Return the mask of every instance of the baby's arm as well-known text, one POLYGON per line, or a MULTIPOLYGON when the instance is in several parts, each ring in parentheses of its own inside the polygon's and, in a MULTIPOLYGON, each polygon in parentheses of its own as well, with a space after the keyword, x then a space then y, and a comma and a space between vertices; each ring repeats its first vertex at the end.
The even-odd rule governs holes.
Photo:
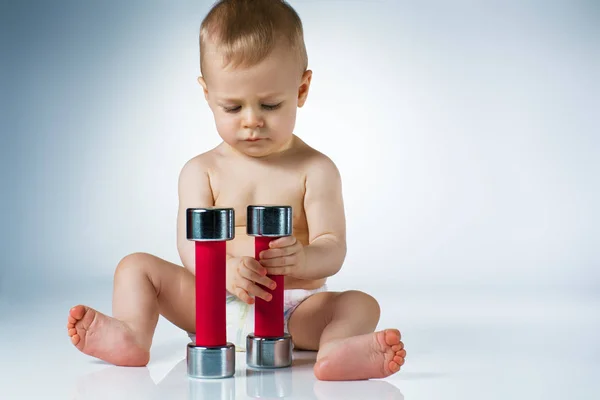
POLYGON ((346 226, 342 193, 341 178, 338 170, 334 163, 326 156, 320 155, 318 159, 312 163, 307 173, 304 206, 307 220, 309 235, 309 245, 304 248, 306 266, 302 270, 302 276, 296 276, 302 279, 319 279, 331 276, 340 270, 346 255, 346 226))
POLYGON ((177 223, 177 247, 182 262, 185 267, 195 275, 195 246, 193 241, 187 240, 186 235, 186 208, 202 208, 214 206, 212 191, 209 181, 207 164, 202 155, 192 159, 185 164, 179 176, 178 189, 179 201, 177 223))

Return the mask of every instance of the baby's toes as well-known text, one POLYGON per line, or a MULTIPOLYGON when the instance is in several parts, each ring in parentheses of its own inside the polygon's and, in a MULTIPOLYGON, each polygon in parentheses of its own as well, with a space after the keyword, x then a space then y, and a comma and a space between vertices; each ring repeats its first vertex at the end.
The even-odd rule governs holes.
POLYGON ((386 329, 384 335, 384 339, 387 345, 392 347, 399 344, 401 335, 399 330, 395 329, 386 329))
POLYGON ((75 334, 71 336, 71 340, 73 345, 78 345, 80 341, 80 336, 77 334, 75 334))
POLYGON ((403 349, 404 347, 404 345, 402 341, 401 341, 397 344, 392 346, 392 350, 395 352, 397 352, 403 349))
POLYGON ((77 305, 77 306, 72 307, 69 312, 69 321, 73 320, 75 324, 75 322, 82 319, 85 313, 85 307, 81 305, 77 305))
POLYGON ((406 350, 402 349, 404 350, 397 351, 392 359, 396 362, 401 366, 404 364, 406 355, 406 350))

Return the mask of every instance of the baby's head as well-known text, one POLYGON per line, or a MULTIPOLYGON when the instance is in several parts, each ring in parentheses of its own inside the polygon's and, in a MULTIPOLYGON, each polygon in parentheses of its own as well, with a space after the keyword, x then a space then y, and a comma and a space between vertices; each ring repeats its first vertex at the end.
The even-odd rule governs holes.
POLYGON ((286 149, 291 143, 295 124, 297 107, 302 107, 307 96, 312 74, 307 68, 307 56, 303 36, 302 24, 297 14, 284 0, 221 0, 214 6, 203 21, 200 31, 200 67, 202 76, 198 79, 203 88, 206 99, 214 115, 217 130, 224 141, 237 150, 249 156, 260 157, 286 149))

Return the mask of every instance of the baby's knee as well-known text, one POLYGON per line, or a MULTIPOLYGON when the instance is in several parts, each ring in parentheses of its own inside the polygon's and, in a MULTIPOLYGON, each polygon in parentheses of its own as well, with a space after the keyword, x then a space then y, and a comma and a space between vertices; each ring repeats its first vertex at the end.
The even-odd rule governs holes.
POLYGON ((370 295, 361 291, 352 290, 344 292, 340 295, 340 299, 347 302, 350 308, 355 312, 359 313, 363 313, 378 320, 380 316, 381 311, 380 306, 376 299, 370 295))
POLYGON ((137 252, 139 253, 133 253, 126 256, 121 259, 116 268, 115 275, 124 273, 125 272, 129 273, 133 271, 139 271, 143 269, 145 265, 147 265, 151 255, 147 253, 137 252))

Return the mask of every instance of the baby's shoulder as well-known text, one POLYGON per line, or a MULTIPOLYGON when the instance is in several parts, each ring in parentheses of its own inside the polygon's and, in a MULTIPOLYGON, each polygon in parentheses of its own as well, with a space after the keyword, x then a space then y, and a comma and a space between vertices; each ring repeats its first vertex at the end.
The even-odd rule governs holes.
POLYGON ((334 161, 328 156, 322 152, 304 143, 299 149, 298 154, 302 168, 305 172, 307 176, 318 174, 330 177, 335 177, 339 176, 339 171, 334 161))
POLYGON ((215 149, 213 149, 197 155, 190 159, 183 165, 182 170, 191 170, 206 171, 210 169, 215 166, 216 158, 215 149))

